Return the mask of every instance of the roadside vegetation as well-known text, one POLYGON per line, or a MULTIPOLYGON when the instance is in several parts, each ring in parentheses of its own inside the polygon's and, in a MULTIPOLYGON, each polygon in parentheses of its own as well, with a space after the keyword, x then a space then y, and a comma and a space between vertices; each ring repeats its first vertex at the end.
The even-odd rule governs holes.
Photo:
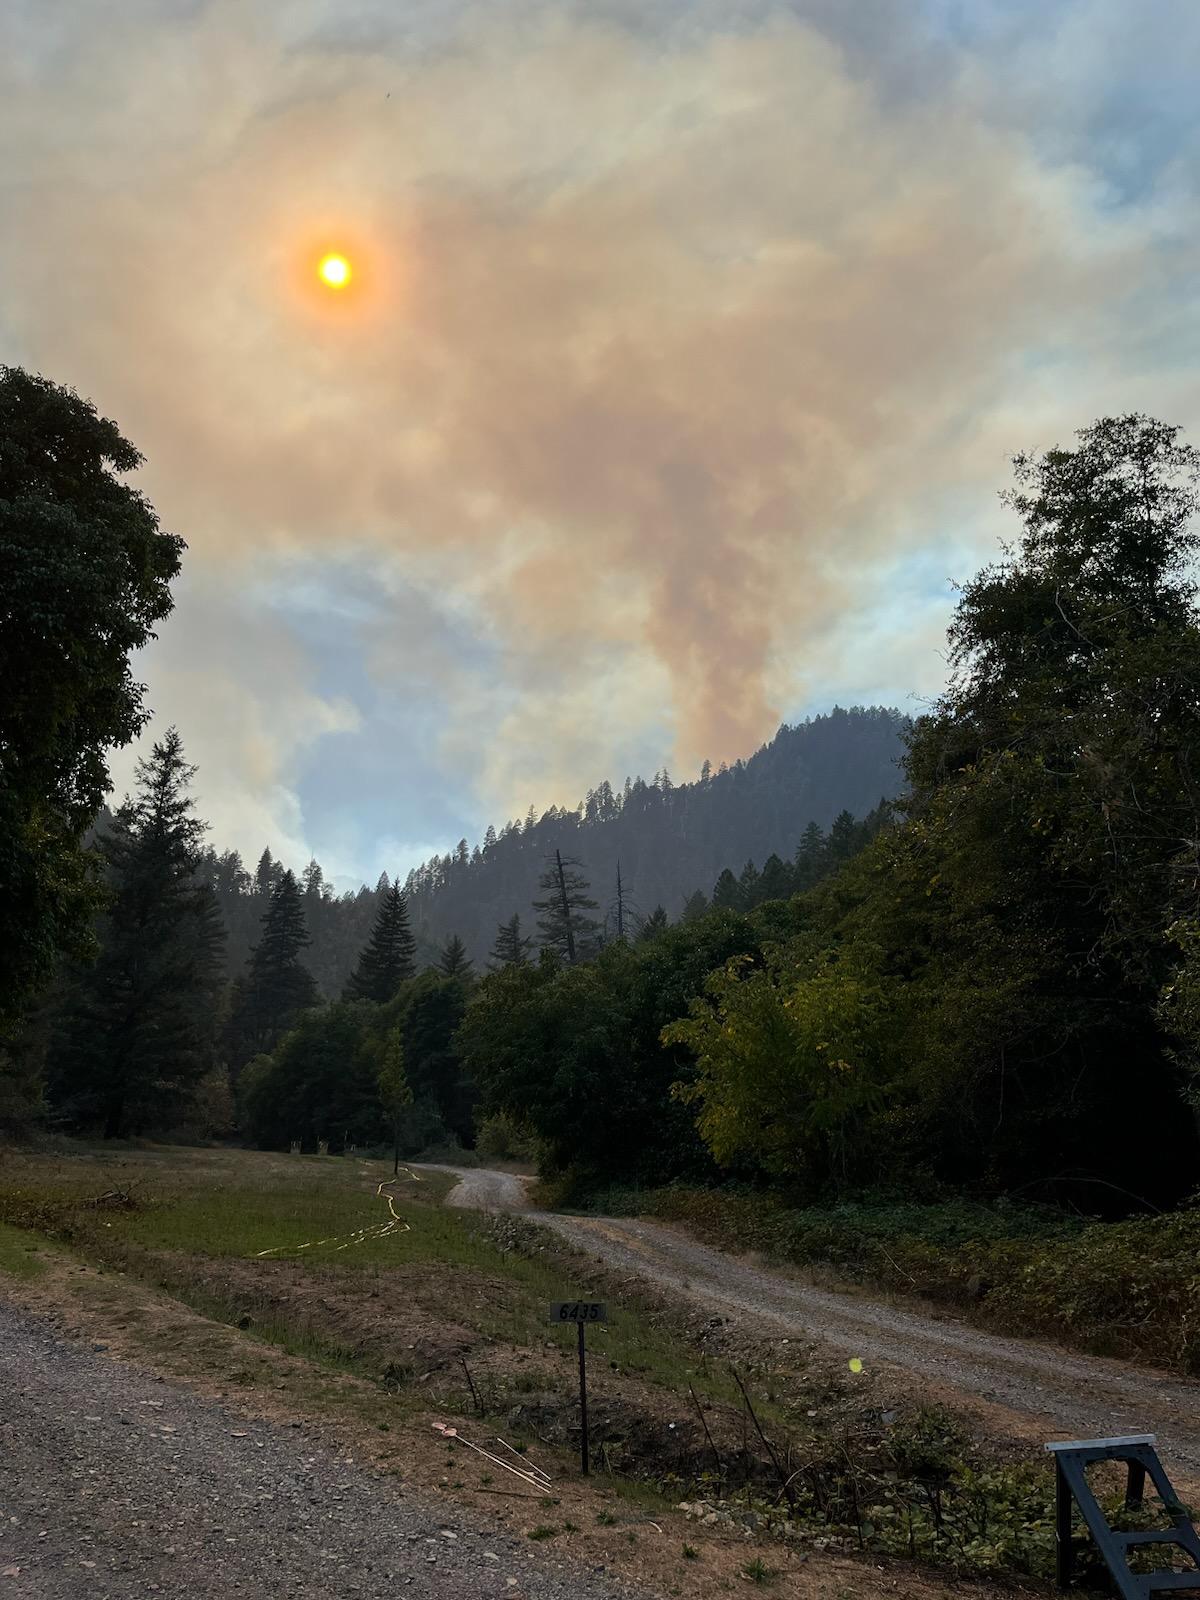
POLYGON ((1145 1215, 1118 1222, 1098 1222, 1054 1208, 951 1200, 927 1204, 862 1200, 826 1206, 793 1207, 767 1192, 678 1186, 583 1189, 561 1182, 540 1185, 540 1203, 610 1215, 647 1215, 678 1223, 724 1249, 756 1252, 785 1263, 834 1271, 837 1277, 950 1306, 971 1321, 1008 1333, 1039 1336, 1095 1354, 1123 1357, 1192 1375, 1200 1374, 1200 1209, 1145 1215))

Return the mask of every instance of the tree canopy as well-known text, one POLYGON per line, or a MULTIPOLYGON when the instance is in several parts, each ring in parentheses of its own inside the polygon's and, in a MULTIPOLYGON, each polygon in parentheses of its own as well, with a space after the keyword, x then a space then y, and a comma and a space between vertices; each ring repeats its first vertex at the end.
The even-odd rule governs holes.
POLYGON ((183 541, 162 531, 147 499, 120 479, 143 460, 114 424, 72 391, 15 367, 0 367, 0 738, 0 1002, 0 1032, 12 1023, 64 953, 79 953, 87 947, 100 865, 80 845, 109 787, 106 750, 129 743, 145 724, 144 689, 132 676, 130 655, 153 637, 153 628, 171 609, 170 583, 179 570, 183 541))

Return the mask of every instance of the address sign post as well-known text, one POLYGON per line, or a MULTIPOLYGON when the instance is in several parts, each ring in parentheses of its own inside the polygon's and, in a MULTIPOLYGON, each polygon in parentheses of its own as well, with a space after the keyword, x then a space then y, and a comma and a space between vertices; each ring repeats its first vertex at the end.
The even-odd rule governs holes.
POLYGON ((549 1321, 559 1325, 574 1323, 577 1329, 581 1419, 581 1469, 584 1476, 589 1474, 589 1449, 586 1381, 586 1357, 585 1328, 588 1323, 608 1323, 608 1308, 604 1303, 577 1301, 552 1302, 549 1309, 549 1321))

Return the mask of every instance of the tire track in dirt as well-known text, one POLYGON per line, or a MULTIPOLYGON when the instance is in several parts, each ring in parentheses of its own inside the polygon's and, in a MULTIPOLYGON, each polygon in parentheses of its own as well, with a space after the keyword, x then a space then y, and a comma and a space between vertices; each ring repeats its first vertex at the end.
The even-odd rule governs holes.
MULTIPOLYGON (((536 1221, 609 1266, 643 1276, 698 1303, 777 1335, 811 1338, 843 1354, 885 1364, 944 1391, 1005 1408, 1049 1439, 1156 1432, 1165 1460, 1193 1482, 1200 1475, 1200 1384, 1142 1367, 1069 1351, 1046 1343, 992 1334, 946 1316, 851 1291, 839 1292, 815 1286, 787 1267, 766 1267, 707 1245, 670 1225, 638 1219, 569 1216, 536 1211, 536 1221)), ((486 1210, 530 1210, 523 1180, 512 1174, 484 1169, 444 1168, 461 1176, 447 1203, 486 1210)))

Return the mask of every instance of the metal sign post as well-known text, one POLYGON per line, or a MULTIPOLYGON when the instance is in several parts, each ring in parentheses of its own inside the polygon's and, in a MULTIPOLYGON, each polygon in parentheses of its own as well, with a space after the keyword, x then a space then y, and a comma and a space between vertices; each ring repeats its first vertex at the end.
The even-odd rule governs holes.
POLYGON ((549 1320, 558 1325, 573 1323, 577 1326, 581 1427, 581 1471, 584 1476, 589 1475, 589 1447, 586 1382, 586 1353, 585 1328, 588 1323, 608 1323, 608 1312, 605 1304, 593 1302, 570 1301, 551 1303, 549 1310, 549 1320))

